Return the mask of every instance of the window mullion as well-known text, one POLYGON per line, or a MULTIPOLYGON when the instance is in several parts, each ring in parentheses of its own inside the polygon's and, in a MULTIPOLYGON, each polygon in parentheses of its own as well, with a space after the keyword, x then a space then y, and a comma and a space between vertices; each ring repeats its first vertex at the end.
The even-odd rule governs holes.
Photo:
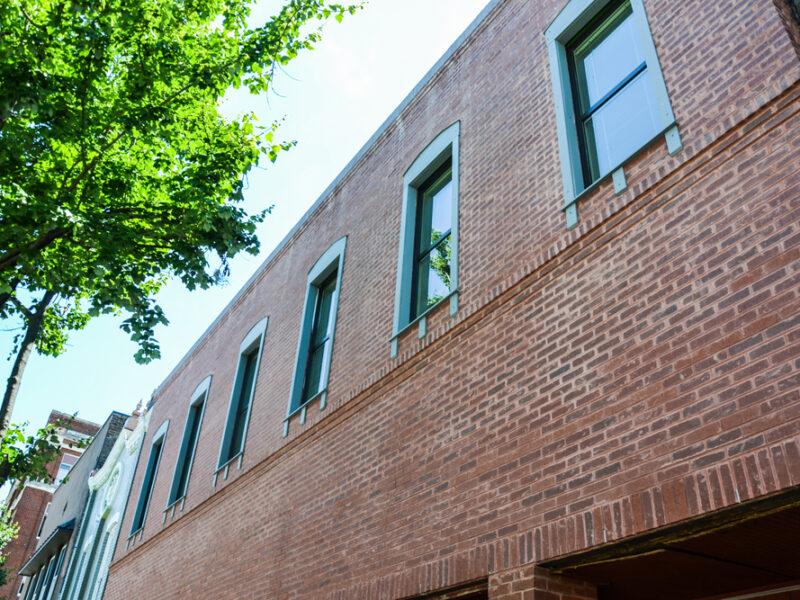
POLYGON ((634 79, 646 69, 646 61, 644 61, 639 65, 628 75, 624 78, 602 98, 581 115, 581 119, 584 123, 587 120, 596 112, 601 108, 634 79))

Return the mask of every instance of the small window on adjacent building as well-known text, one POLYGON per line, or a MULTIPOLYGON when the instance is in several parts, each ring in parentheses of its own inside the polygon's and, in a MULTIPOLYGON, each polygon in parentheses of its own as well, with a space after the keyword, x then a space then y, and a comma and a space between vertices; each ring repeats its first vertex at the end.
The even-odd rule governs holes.
POLYGON ((192 465, 198 439, 207 396, 212 376, 208 376, 196 389, 191 397, 189 411, 179 454, 168 501, 168 507, 175 503, 186 495, 192 465))
POLYGON ((221 468, 243 452, 256 381, 267 323, 266 317, 252 328, 240 345, 239 360, 226 422, 226 426, 221 446, 218 467, 221 468))
POLYGON ((156 478, 165 439, 169 423, 169 421, 165 421, 159 428, 154 435, 138 501, 131 528, 130 535, 133 535, 144 527, 144 525, 156 478))
POLYGON ((44 524, 52 502, 48 502, 43 513, 38 530, 37 531, 36 538, 40 538, 43 531, 44 524))
POLYGON ((660 135, 665 134, 670 154, 681 150, 680 140, 644 9, 642 0, 570 0, 546 31, 555 96, 560 156, 563 175, 568 226, 577 225, 577 214, 574 203, 578 195, 598 180, 613 172, 617 192, 625 188, 622 164, 660 135))
POLYGON ((404 175, 403 203, 392 344, 392 356, 397 354, 397 335, 413 322, 420 321, 420 335, 424 334, 426 313, 446 298, 450 298, 450 311, 453 316, 457 312, 458 260, 459 138, 461 125, 457 121, 439 134, 418 156, 404 175))
MULTIPOLYGON (((346 237, 342 237, 333 244, 315 264, 309 272, 307 280, 307 288, 292 387, 286 421, 298 410, 302 410, 304 419, 306 404, 318 397, 321 410, 325 405, 334 338, 339 295, 346 244, 346 237)), ((285 427, 285 434, 289 431, 285 427)))
POLYGON ((68 475, 71 469, 77 461, 79 457, 68 454, 63 454, 61 461, 55 481, 55 485, 60 485, 64 481, 68 475))

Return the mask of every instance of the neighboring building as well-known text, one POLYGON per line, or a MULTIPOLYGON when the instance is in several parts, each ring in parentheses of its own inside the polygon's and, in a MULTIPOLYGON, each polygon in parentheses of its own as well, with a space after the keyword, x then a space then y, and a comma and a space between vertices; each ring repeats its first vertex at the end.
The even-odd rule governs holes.
POLYGON ((96 434, 100 426, 55 410, 50 413, 47 424, 58 425, 57 430, 60 441, 61 456, 46 466, 52 481, 14 481, 6 501, 14 521, 19 524, 19 535, 2 550, 8 557, 4 566, 8 573, 7 585, 0 587, 0 597, 16 598, 18 594, 24 593, 23 578, 18 574, 18 570, 33 551, 41 539, 45 516, 49 511, 54 491, 67 475, 84 451, 83 444, 96 434))
POLYGON ((104 598, 189 598, 551 600, 577 599, 798 598, 800 570, 800 45, 793 5, 783 0, 494 0, 360 152, 156 391, 151 418, 104 598))
POLYGON ((102 467, 88 479, 89 498, 80 521, 80 526, 75 545, 81 551, 73 553, 66 571, 60 599, 102 599, 109 565, 116 547, 122 517, 126 507, 143 440, 149 421, 149 411, 140 417, 138 409, 117 439, 108 457, 102 467))
POLYGON ((26 600, 50 600, 57 597, 63 585, 66 571, 65 567, 71 559, 76 539, 82 535, 82 530, 78 525, 85 508, 89 492, 86 482, 95 471, 103 467, 125 426, 128 416, 114 411, 99 429, 90 443, 71 469, 69 478, 62 482, 53 492, 49 508, 42 522, 36 545, 18 571, 23 578, 23 590, 20 596, 26 600))

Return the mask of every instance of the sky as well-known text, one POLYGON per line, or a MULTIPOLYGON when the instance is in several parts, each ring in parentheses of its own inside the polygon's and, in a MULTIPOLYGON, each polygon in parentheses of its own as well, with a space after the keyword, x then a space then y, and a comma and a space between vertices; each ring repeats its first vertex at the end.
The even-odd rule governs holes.
MULTIPOLYGON (((227 95, 222 110, 229 115, 255 111, 262 125, 284 118, 278 137, 297 141, 296 147, 280 155, 276 163, 250 172, 244 207, 253 212, 274 204, 273 212, 259 228, 261 251, 258 256, 242 255, 233 259, 228 284, 210 290, 187 292, 178 281, 168 284, 157 297, 171 323, 156 330, 163 358, 146 365, 137 365, 132 357, 138 347, 118 328, 124 316, 106 316, 92 320, 83 331, 71 334, 68 351, 56 359, 33 354, 28 362, 12 416, 12 423, 29 422, 29 430, 43 426, 53 408, 101 424, 113 410, 130 414, 140 399, 145 402, 274 249, 399 104, 487 4, 489 0, 371 0, 363 10, 339 23, 332 21, 325 27, 323 38, 313 51, 301 54, 277 75, 271 94, 251 97, 244 90, 227 95)), ((11 353, 13 331, 6 331, 10 324, 0 323, 0 374, 6 382, 13 362, 4 360, 11 353)), ((251 19, 254 24, 264 20, 280 6, 279 0, 263 0, 255 5, 251 19)))

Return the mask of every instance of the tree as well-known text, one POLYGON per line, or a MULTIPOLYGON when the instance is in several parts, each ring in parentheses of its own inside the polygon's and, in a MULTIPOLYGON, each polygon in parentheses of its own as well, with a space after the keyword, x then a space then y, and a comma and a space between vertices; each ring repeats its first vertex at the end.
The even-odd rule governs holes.
POLYGON ((267 92, 276 69, 319 40, 323 22, 355 11, 357 7, 306 0, 287 0, 278 14, 261 27, 248 27, 249 0, 10 0, 0 5, 0 318, 20 321, 23 332, 16 338, 15 359, 0 411, 0 434, 5 432, 26 362, 32 350, 55 356, 63 351, 69 331, 82 328, 91 317, 108 312, 126 312, 122 327, 139 344, 135 359, 143 363, 160 356, 154 328, 168 321, 153 297, 169 277, 177 277, 190 289, 212 286, 227 277, 229 259, 240 251, 258 253, 255 229, 270 209, 249 216, 240 206, 246 175, 262 158, 272 160, 293 144, 275 141, 276 123, 259 126, 253 114, 226 121, 218 110, 226 90, 246 86, 252 94, 267 92))
MULTIPOLYGON (((47 466, 61 455, 61 441, 57 430, 64 427, 64 423, 58 422, 50 423, 40 429, 33 435, 24 435, 24 427, 14 424, 10 425, 0 443, 0 487, 10 480, 19 481, 31 479, 51 482, 52 478, 48 471, 47 466)), ((84 447, 84 443, 76 441, 75 446, 84 447)))
MULTIPOLYGON (((10 480, 21 483, 28 479, 33 479, 48 482, 53 481, 46 466, 61 456, 61 441, 57 430, 66 426, 57 420, 38 430, 35 435, 26 436, 23 431, 25 426, 11 425, 0 441, 0 487, 10 480)), ((0 504, 0 587, 6 583, 7 573, 4 567, 6 555, 1 554, 6 545, 17 536, 19 528, 7 506, 0 504)), ((78 447, 85 447, 87 441, 75 442, 78 447)))

